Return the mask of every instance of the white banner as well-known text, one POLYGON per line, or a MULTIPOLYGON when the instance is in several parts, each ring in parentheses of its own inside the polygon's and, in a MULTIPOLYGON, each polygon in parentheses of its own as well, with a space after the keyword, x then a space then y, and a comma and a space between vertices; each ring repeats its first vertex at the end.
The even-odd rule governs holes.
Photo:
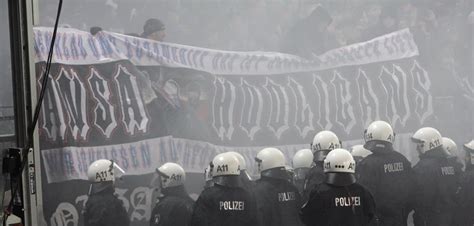
MULTIPOLYGON (((59 149, 42 150, 42 155, 45 171, 47 175, 48 183, 52 183, 76 179, 87 179, 87 167, 94 161, 98 159, 111 159, 126 171, 126 175, 140 175, 154 172, 157 167, 167 162, 174 162, 180 164, 188 172, 200 173, 218 153, 233 151, 241 153, 245 158, 250 173, 257 174, 254 158, 258 152, 265 147, 231 147, 214 145, 210 143, 170 137, 162 137, 132 143, 115 145, 91 147, 66 147, 59 149)), ((395 148, 403 154, 412 162, 416 162, 416 152, 412 147, 409 139, 411 134, 398 134, 395 144, 395 148)), ((309 144, 275 146, 284 152, 287 161, 287 165, 291 166, 292 157, 299 149, 309 148, 309 144)), ((343 147, 349 149, 356 144, 363 144, 362 140, 343 141, 343 147)))
MULTIPOLYGON (((54 53, 53 62, 71 65, 85 65, 107 63, 122 60, 129 60, 137 66, 157 66, 176 67, 193 69, 221 75, 264 75, 316 71, 344 66, 356 65, 401 59, 418 55, 418 50, 412 35, 408 29, 397 31, 365 42, 354 44, 329 51, 312 59, 306 59, 293 55, 271 52, 245 52, 223 51, 155 41, 103 31, 94 36, 87 32, 68 28, 62 28, 58 30, 54 53)), ((52 34, 52 29, 43 27, 34 27, 36 62, 46 61, 52 34)))

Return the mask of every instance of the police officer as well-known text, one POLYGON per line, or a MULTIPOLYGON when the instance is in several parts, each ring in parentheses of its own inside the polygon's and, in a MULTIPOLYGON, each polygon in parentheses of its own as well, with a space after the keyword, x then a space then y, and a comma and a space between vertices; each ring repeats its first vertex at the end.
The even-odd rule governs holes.
POLYGON ((241 181, 239 177, 240 173, 240 167, 238 159, 232 154, 228 153, 224 153, 216 156, 212 162, 212 168, 214 185, 204 190, 199 197, 195 204, 191 226, 198 226, 257 226, 255 200, 250 192, 241 187, 241 181))
POLYGON ((204 174, 205 182, 204 189, 208 188, 213 186, 214 182, 213 184, 212 177, 212 167, 211 169, 212 161, 205 169, 204 174))
POLYGON ((282 152, 275 148, 265 148, 258 153, 255 159, 257 163, 261 178, 256 181, 255 189, 254 191, 257 201, 257 207, 259 223, 260 226, 296 226, 301 225, 301 222, 298 213, 301 206, 301 197, 296 187, 288 181, 288 174, 285 168, 285 158, 282 152))
POLYGON ((185 175, 185 171, 180 165, 170 162, 164 164, 156 170, 160 178, 160 182, 161 192, 163 196, 161 197, 151 213, 150 226, 186 226, 190 225, 190 221, 193 211, 193 201, 189 196, 184 187, 185 175))
POLYGON ((247 165, 244 157, 239 153, 231 151, 227 153, 233 154, 239 161, 240 167, 240 177, 242 184, 243 187, 248 190, 252 188, 253 184, 251 176, 248 174, 247 169, 247 165))
POLYGON ((359 163, 358 168, 358 179, 359 183, 367 188, 373 196, 377 204, 377 216, 381 225, 407 225, 407 218, 413 207, 412 197, 414 190, 414 174, 410 162, 401 154, 393 149, 393 143, 395 135, 391 126, 386 121, 374 121, 369 125, 364 134, 365 140, 364 148, 365 148, 373 153, 368 156, 359 163))
POLYGON ((328 153, 332 150, 337 148, 341 148, 342 144, 338 137, 333 132, 329 131, 322 131, 314 136, 313 141, 310 145, 314 155, 314 162, 313 166, 310 170, 306 177, 305 182, 303 196, 303 201, 305 202, 309 199, 309 194, 314 187, 318 184, 324 182, 325 175, 323 168, 323 161, 328 153))
POLYGON ((456 156, 457 150, 457 146, 455 142, 451 139, 447 137, 443 137, 442 140, 443 146, 449 159, 456 165, 456 169, 460 172, 461 172, 463 167, 463 163, 460 161, 458 159, 457 154, 456 156))
POLYGON ((358 164, 365 158, 371 154, 372 154, 372 152, 368 150, 362 145, 353 145, 351 149, 351 154, 356 162, 356 165, 360 165, 358 164))
POLYGON ((474 215, 472 214, 474 209, 474 140, 471 140, 470 142, 464 145, 464 149, 466 152, 465 164, 466 164, 465 172, 462 177, 461 182, 461 189, 459 193, 459 202, 460 206, 459 211, 456 217, 457 225, 464 226, 470 226, 474 225, 474 215))
POLYGON ((306 176, 311 168, 313 161, 313 154, 311 150, 309 149, 302 149, 295 153, 295 154, 292 160, 294 171, 294 184, 297 188, 300 194, 304 193, 303 192, 304 185, 306 176))
POLYGON ((457 183, 459 174, 456 170, 456 166, 447 157, 445 150, 443 150, 441 134, 436 129, 429 127, 420 128, 412 137, 412 141, 418 146, 416 148, 419 154, 420 159, 414 168, 417 184, 415 197, 416 201, 414 219, 415 225, 428 225, 432 226, 443 225, 450 225, 453 219, 453 213, 456 206, 455 197, 458 187, 457 183))
POLYGON ((358 226, 369 225, 374 218, 375 210, 375 203, 373 198, 369 191, 356 182, 355 171, 355 162, 352 156, 347 150, 341 149, 335 149, 328 154, 324 161, 324 171, 327 176, 322 184, 317 185, 310 194, 309 201, 301 208, 301 217, 306 226, 320 226, 331 225, 358 226))
POLYGON ((124 172, 115 164, 109 160, 102 159, 94 162, 88 167, 88 178, 91 183, 88 200, 85 206, 83 214, 84 218, 84 226, 130 226, 130 221, 127 212, 122 203, 114 194, 114 189, 115 175, 124 172))

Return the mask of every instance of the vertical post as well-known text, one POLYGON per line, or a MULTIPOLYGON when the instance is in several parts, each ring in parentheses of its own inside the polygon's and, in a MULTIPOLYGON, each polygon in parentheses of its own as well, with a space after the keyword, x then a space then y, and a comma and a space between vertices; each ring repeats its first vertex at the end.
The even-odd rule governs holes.
POLYGON ((33 113, 33 108, 36 104, 36 80, 34 56, 33 33, 33 25, 34 7, 33 0, 8 0, 10 24, 10 34, 14 98, 15 124, 15 130, 18 147, 26 147, 30 144, 34 144, 32 149, 22 151, 27 153, 27 159, 21 159, 27 162, 22 174, 22 186, 19 192, 22 196, 22 201, 24 213, 24 225, 44 225, 44 220, 40 222, 40 217, 43 213, 41 192, 42 190, 39 145, 38 134, 37 129, 31 138, 29 130, 33 113))

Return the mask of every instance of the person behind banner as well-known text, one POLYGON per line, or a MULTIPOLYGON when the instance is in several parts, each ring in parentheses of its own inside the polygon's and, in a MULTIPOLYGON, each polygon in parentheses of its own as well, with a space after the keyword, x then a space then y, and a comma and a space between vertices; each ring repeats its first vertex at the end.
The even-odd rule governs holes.
POLYGON ((186 177, 184 169, 180 165, 168 162, 164 164, 156 170, 156 171, 160 178, 160 185, 162 197, 160 197, 158 202, 151 213, 150 226, 186 226, 190 225, 190 222, 193 211, 194 202, 188 194, 184 186, 185 178, 186 177))
POLYGON ((191 225, 196 226, 257 226, 255 199, 251 193, 243 188, 239 176, 241 171, 240 170, 239 160, 231 153, 223 153, 216 156, 213 160, 211 165, 214 185, 205 189, 201 194, 195 204, 191 225))
POLYGON ((281 50, 282 52, 296 55, 310 59, 316 55, 320 55, 329 50, 334 48, 339 47, 335 38, 328 29, 333 21, 332 17, 326 9, 319 4, 312 12, 310 15, 299 22, 289 31, 283 41, 281 50))
POLYGON ((165 27, 164 23, 160 20, 155 18, 149 18, 145 23, 141 37, 144 38, 157 41, 163 42, 166 36, 165 27))
POLYGON ((114 194, 115 187, 114 189, 115 178, 124 173, 125 172, 112 161, 104 159, 101 159, 94 162, 89 166, 87 174, 88 174, 88 178, 91 183, 88 196, 88 200, 85 206, 83 214, 84 220, 84 226, 130 226, 130 221, 127 212, 121 200, 118 199, 114 194))

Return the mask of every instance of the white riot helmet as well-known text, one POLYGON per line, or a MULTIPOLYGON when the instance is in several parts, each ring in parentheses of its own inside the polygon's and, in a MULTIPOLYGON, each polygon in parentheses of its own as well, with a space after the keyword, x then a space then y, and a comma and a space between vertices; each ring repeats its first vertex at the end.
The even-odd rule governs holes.
POLYGON ((442 137, 438 130, 435 129, 431 127, 425 127, 416 131, 412 138, 411 138, 413 142, 417 144, 417 150, 422 154, 423 154, 442 145, 442 137))
POLYGON ((464 144, 464 149, 469 152, 474 152, 474 140, 472 140, 468 143, 464 144))
POLYGON ((240 166, 241 170, 246 170, 247 168, 245 158, 239 153, 232 151, 228 152, 227 153, 233 154, 239 161, 240 166))
POLYGON ((457 151, 457 146, 455 142, 451 139, 446 137, 442 137, 442 140, 443 146, 448 155, 455 155, 455 154, 457 151))
POLYGON ((365 149, 363 145, 353 145, 352 148, 351 153, 354 158, 357 157, 364 158, 371 154, 372 154, 372 152, 366 149, 365 149))
POLYGON ((314 154, 314 160, 317 161, 323 161, 326 156, 328 152, 334 149, 341 148, 342 144, 336 134, 330 131, 321 131, 314 136, 313 141, 311 144, 311 148, 314 154))
POLYGON ((211 169, 212 167, 212 177, 223 176, 236 175, 240 175, 240 166, 239 161, 235 155, 230 153, 223 153, 219 154, 213 159, 211 169))
POLYGON ((87 172, 89 181, 94 182, 104 182, 109 181, 114 182, 116 178, 120 178, 124 173, 125 175, 125 171, 112 161, 105 159, 101 159, 92 163, 89 167, 87 172))
POLYGON ((294 169, 303 168, 310 168, 312 164, 313 160, 313 154, 311 150, 309 149, 304 149, 297 151, 292 160, 293 166, 294 169))
POLYGON ((286 163, 285 157, 281 151, 275 148, 265 148, 259 152, 255 158, 255 160, 258 164, 258 171, 260 172, 274 168, 285 167, 286 163))
POLYGON ((324 161, 324 172, 327 173, 355 173, 355 161, 353 157, 347 150, 343 149, 335 149, 330 152, 329 153, 324 161))
POLYGON ((473 165, 474 165, 474 140, 472 140, 468 143, 464 144, 464 148, 466 152, 466 164, 473 165))
POLYGON ((179 164, 169 162, 164 164, 155 171, 160 175, 161 183, 161 187, 163 188, 174 187, 184 185, 185 177, 185 171, 179 164))
POLYGON ((390 143, 393 143, 395 136, 395 135, 391 126, 391 125, 384 121, 373 121, 368 127, 365 131, 364 134, 364 138, 366 143, 370 141, 382 141, 390 143))

